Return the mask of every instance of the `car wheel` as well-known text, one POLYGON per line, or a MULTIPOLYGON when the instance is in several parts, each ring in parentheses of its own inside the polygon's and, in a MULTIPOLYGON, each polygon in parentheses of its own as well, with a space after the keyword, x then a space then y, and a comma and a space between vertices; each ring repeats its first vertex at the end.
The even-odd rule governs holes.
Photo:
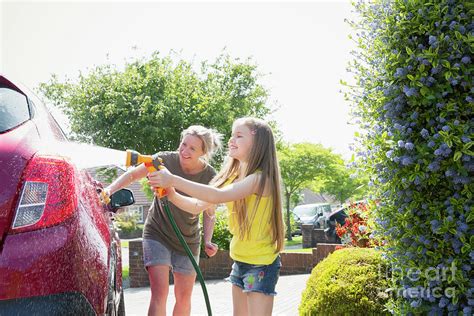
POLYGON ((117 314, 116 310, 115 309, 115 305, 113 301, 109 301, 107 304, 107 310, 106 315, 109 316, 116 316, 117 314))
POLYGON ((118 316, 125 316, 125 308, 124 295, 123 288, 120 297, 120 302, 117 313, 118 316))
POLYGON ((115 286, 114 288, 115 280, 115 273, 113 272, 112 271, 113 275, 109 285, 108 291, 107 306, 106 315, 109 316, 116 316, 117 314, 117 309, 115 303, 116 299, 115 292, 115 286))

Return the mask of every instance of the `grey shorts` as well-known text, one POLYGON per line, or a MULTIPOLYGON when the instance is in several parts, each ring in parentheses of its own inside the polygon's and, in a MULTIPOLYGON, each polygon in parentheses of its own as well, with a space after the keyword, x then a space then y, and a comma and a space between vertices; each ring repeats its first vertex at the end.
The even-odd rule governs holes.
MULTIPOLYGON (((184 274, 197 274, 192 263, 188 256, 169 249, 161 243, 155 240, 149 239, 143 239, 143 256, 145 268, 156 265, 166 265, 170 267, 173 272, 184 274)), ((197 263, 199 263, 199 255, 193 256, 197 263)))

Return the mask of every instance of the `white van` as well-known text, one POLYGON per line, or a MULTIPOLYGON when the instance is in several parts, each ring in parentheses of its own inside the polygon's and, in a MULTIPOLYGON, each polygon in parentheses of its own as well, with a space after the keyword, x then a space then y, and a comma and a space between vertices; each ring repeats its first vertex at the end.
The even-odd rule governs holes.
POLYGON ((307 204, 299 205, 294 208, 292 212, 294 215, 296 223, 298 228, 294 233, 301 234, 301 228, 302 224, 310 224, 314 225, 314 228, 326 228, 326 218, 331 212, 331 205, 327 203, 316 203, 312 204, 307 204))

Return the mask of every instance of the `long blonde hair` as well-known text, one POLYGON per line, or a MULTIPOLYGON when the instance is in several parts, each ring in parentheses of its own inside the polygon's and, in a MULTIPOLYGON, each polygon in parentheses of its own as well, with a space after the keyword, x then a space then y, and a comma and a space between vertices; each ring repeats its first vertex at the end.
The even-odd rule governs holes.
MULTIPOLYGON (((212 181, 211 183, 217 187, 221 187, 232 177, 239 174, 245 177, 256 172, 261 173, 258 189, 256 206, 257 208, 263 194, 267 180, 271 191, 271 196, 273 204, 272 215, 272 240, 276 245, 276 252, 280 252, 283 248, 284 244, 284 227, 282 215, 281 190, 280 183, 280 171, 276 153, 275 141, 271 127, 261 119, 249 117, 245 117, 236 120, 233 125, 242 123, 250 129, 254 135, 253 143, 251 149, 246 170, 240 170, 240 161, 228 156, 225 165, 212 181)), ((251 227, 252 219, 248 218, 248 211, 244 198, 233 202, 233 209, 237 214, 237 218, 240 229, 240 236, 249 236, 251 227)))

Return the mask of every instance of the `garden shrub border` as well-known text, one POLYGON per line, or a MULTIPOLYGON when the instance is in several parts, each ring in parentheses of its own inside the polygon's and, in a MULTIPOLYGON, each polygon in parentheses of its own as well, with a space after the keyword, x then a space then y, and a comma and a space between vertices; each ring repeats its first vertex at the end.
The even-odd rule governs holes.
POLYGON ((357 163, 364 171, 372 175, 373 194, 381 202, 377 210, 377 235, 386 243, 384 249, 394 272, 392 288, 400 295, 394 296, 388 308, 395 314, 422 313, 447 314, 472 314, 474 302, 474 282, 471 263, 474 259, 474 230, 473 183, 474 162, 473 81, 474 4, 463 1, 445 0, 441 1, 381 0, 370 2, 359 2, 354 5, 360 19, 351 22, 357 32, 354 38, 359 45, 349 69, 355 74, 356 85, 348 86, 346 97, 353 103, 353 112, 363 130, 358 136, 357 163), (451 271, 444 278, 440 272, 447 269, 451 271))

